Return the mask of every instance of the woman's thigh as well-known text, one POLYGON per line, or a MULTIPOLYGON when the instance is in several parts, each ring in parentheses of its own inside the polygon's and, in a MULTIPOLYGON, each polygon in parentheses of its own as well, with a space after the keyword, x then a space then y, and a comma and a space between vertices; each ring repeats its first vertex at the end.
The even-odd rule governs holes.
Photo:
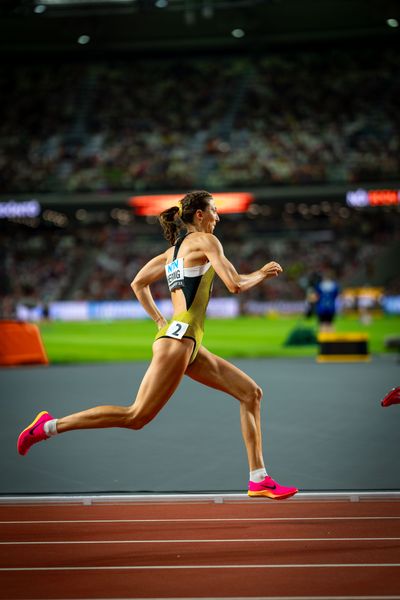
POLYGON ((178 386, 185 372, 193 350, 193 341, 188 339, 178 340, 162 338, 155 341, 153 345, 153 357, 139 388, 134 404, 132 405, 132 409, 136 418, 142 418, 146 421, 153 418, 162 408, 172 395, 178 386))
POLYGON ((194 362, 187 367, 186 374, 193 379, 203 384, 231 395, 239 400, 242 400, 254 394, 254 392, 258 387, 254 380, 238 368, 224 359, 212 353, 202 346, 201 346, 194 362))

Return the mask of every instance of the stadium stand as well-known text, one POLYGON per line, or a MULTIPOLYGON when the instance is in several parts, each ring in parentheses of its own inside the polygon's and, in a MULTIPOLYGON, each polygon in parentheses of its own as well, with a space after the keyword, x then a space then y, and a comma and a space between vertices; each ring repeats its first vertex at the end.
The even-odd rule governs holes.
MULTIPOLYGON (((264 57, 252 63, 252 73, 230 131, 225 132, 222 150, 215 153, 215 165, 210 174, 212 185, 246 185, 250 181, 256 184, 301 184, 329 182, 351 182, 397 179, 399 170, 399 143, 400 123, 395 107, 400 82, 397 74, 398 58, 392 51, 357 53, 349 53, 341 50, 317 53, 308 52, 296 54, 264 57)), ((215 147, 223 140, 214 140, 215 147)))
POLYGON ((191 59, 140 60, 112 63, 1 67, 0 74, 1 109, 4 117, 0 126, 0 191, 91 191, 173 189, 177 188, 272 185, 390 180, 398 178, 400 150, 400 122, 396 104, 400 88, 399 55, 391 49, 363 49, 350 52, 343 49, 272 54, 262 58, 234 57, 191 59), (23 131, 16 126, 24 123, 23 131))

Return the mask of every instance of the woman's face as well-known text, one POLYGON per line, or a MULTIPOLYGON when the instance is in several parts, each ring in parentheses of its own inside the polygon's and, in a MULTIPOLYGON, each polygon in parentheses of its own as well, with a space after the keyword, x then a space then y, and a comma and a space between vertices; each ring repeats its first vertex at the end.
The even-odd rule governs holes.
POLYGON ((206 233, 213 233, 213 232, 218 221, 220 220, 216 208, 214 199, 210 199, 207 207, 202 213, 203 217, 202 222, 202 230, 206 233))

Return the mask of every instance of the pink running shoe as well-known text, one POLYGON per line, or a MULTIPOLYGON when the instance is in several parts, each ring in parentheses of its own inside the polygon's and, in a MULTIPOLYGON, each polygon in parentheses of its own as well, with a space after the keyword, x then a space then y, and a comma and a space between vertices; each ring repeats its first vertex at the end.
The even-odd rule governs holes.
POLYGON ((283 499, 288 498, 292 496, 298 492, 298 489, 294 487, 290 487, 282 486, 276 482, 270 477, 266 476, 262 482, 256 483, 249 481, 248 490, 248 495, 252 497, 267 497, 271 499, 283 499))
POLYGON ((400 404, 400 387, 396 387, 398 388, 393 388, 383 399, 381 402, 381 406, 385 407, 389 406, 393 404, 400 404))
POLYGON ((49 438, 44 431, 44 423, 54 418, 51 414, 46 411, 42 411, 36 416, 34 420, 27 428, 23 430, 19 436, 17 444, 17 450, 20 455, 26 455, 33 444, 49 438))

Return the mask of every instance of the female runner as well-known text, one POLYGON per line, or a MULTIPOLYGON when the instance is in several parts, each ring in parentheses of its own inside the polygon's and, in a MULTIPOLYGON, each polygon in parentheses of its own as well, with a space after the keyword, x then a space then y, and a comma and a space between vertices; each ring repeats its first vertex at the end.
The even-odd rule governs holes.
POLYGON ((297 488, 282 486, 267 475, 263 459, 260 414, 261 389, 251 378, 235 366, 210 352, 202 344, 205 314, 215 272, 219 276, 230 292, 235 294, 245 292, 265 280, 278 276, 283 270, 277 262, 270 262, 251 274, 239 274, 225 256, 221 244, 212 233, 219 219, 212 195, 204 190, 189 193, 175 206, 161 213, 160 220, 164 235, 171 245, 168 250, 149 261, 138 273, 130 285, 141 304, 157 325, 158 331, 153 344, 153 357, 132 406, 100 406, 57 419, 45 411, 40 412, 33 421, 19 436, 17 447, 20 454, 25 455, 33 444, 58 434, 77 429, 116 427, 140 429, 154 418, 173 394, 185 374, 199 382, 229 394, 240 402, 241 428, 247 452, 250 474, 248 496, 264 496, 274 499, 288 498, 298 492, 297 488), (151 296, 150 285, 165 276, 170 290, 174 312, 171 322, 167 323, 151 296))

